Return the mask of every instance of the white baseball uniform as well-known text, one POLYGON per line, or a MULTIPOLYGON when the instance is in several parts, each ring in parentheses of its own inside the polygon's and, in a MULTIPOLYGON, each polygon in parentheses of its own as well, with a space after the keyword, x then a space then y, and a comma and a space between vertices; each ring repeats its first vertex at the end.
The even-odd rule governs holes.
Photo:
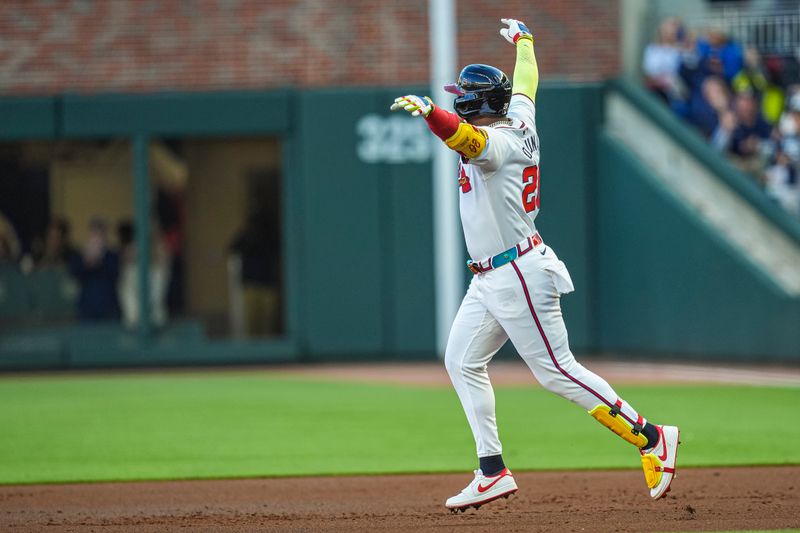
POLYGON ((445 354, 446 368, 462 404, 474 436, 479 457, 497 455, 502 452, 495 419, 495 398, 486 365, 509 338, 542 386, 572 401, 588 411, 599 405, 619 408, 621 416, 631 424, 645 422, 630 405, 622 401, 608 383, 576 362, 568 344, 568 337, 560 307, 560 296, 575 289, 565 265, 538 235, 535 224, 540 204, 538 167, 540 160, 539 142, 535 122, 535 105, 526 95, 516 94, 512 97, 506 120, 481 128, 487 135, 486 147, 480 155, 472 159, 462 158, 459 169, 460 211, 467 247, 473 261, 486 271, 474 275, 452 326, 445 354), (509 263, 493 268, 490 257, 516 247, 518 257, 509 263))
POLYGON ((432 132, 462 157, 459 167, 460 211, 467 247, 471 256, 468 267, 475 274, 454 321, 445 354, 445 364, 473 432, 481 467, 475 471, 475 478, 463 491, 447 500, 445 506, 456 513, 514 493, 518 488, 509 469, 504 467, 495 416, 495 399, 487 368, 489 361, 509 338, 540 384, 586 409, 592 417, 626 441, 638 447, 651 498, 658 499, 665 495, 674 479, 679 427, 651 425, 616 393, 608 383, 576 362, 569 348, 568 337, 560 306, 560 296, 575 289, 565 265, 543 241, 534 224, 541 204, 539 167, 540 157, 534 101, 538 84, 538 69, 533 48, 533 34, 520 20, 502 19, 501 36, 515 45, 517 52, 513 86, 499 69, 485 65, 469 65, 460 72, 458 83, 445 86, 446 90, 459 96, 454 102, 457 115, 436 107, 429 98, 409 95, 396 98, 390 110, 404 110, 415 116, 423 116, 432 132), (493 116, 504 117, 488 127, 475 125, 485 120, 461 121, 466 117, 484 118, 493 116))

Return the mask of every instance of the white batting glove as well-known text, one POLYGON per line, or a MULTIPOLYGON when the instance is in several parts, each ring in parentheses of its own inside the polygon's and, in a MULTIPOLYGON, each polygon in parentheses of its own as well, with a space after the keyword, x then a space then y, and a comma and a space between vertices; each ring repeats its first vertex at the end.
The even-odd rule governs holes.
POLYGON ((502 23, 509 27, 500 29, 500 33, 509 43, 514 44, 521 38, 526 38, 533 39, 532 33, 523 22, 513 19, 500 19, 502 23))
POLYGON ((408 95, 396 98, 390 109, 392 111, 397 111, 402 109, 408 112, 413 116, 420 116, 427 117, 433 111, 433 103, 429 97, 421 97, 414 95, 408 95))

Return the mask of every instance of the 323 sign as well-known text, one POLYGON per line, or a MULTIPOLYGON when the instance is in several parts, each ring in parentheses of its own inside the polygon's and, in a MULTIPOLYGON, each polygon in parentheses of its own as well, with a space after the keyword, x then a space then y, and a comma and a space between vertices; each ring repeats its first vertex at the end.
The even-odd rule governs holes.
POLYGON ((357 142, 356 151, 360 161, 367 163, 387 163, 391 164, 422 163, 428 161, 431 157, 431 139, 427 131, 427 127, 424 121, 408 117, 394 116, 384 116, 376 114, 367 114, 359 119, 356 125, 356 132, 359 138, 357 142))

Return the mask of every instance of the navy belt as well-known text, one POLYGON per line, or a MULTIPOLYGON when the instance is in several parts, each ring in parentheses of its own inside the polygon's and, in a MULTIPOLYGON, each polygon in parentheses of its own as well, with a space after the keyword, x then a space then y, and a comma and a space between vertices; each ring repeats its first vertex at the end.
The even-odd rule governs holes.
POLYGON ((476 262, 472 260, 467 260, 467 267, 475 274, 481 274, 507 264, 524 255, 543 243, 543 242, 538 232, 509 249, 483 261, 476 262))

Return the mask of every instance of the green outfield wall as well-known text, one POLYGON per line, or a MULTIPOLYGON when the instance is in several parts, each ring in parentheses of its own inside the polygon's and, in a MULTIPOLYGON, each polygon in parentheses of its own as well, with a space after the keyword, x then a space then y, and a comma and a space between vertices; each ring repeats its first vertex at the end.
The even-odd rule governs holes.
POLYGON ((708 228, 694 213, 666 191, 641 162, 617 140, 601 133, 598 143, 600 155, 600 172, 605 192, 604 215, 598 227, 597 284, 597 346, 603 350, 660 353, 670 356, 677 354, 707 358, 766 359, 798 359, 800 355, 800 300, 786 297, 745 259, 742 251, 734 248, 708 228))
MULTIPOLYGON (((208 340, 192 323, 180 322, 162 331, 121 332, 116 325, 21 329, 0 326, 0 368, 237 363, 280 361, 431 358, 434 353, 433 219, 430 136, 421 120, 389 114, 388 107, 395 95, 420 88, 366 89, 188 94, 70 96, 22 100, 0 99, 0 111, 11 120, 0 122, 0 139, 138 138, 140 143, 146 139, 274 135, 282 141, 284 251, 286 336, 278 340, 208 340)), ((604 86, 544 83, 538 95, 537 121, 541 139, 542 210, 536 222, 545 240, 568 265, 577 290, 562 301, 572 345, 577 352, 619 351, 662 353, 671 356, 800 359, 800 313, 797 301, 779 297, 689 213, 674 204, 648 177, 647 169, 623 146, 602 134, 604 86)))
MULTIPOLYGON (((434 255, 429 142, 432 138, 421 122, 404 116, 389 116, 388 107, 397 91, 347 91, 313 91, 300 96, 292 177, 298 207, 303 213, 299 220, 300 276, 303 281, 301 304, 304 328, 303 344, 313 358, 337 357, 342 355, 374 357, 375 353, 430 354, 434 346, 433 259, 434 255), (406 157, 397 147, 415 154, 406 157), (359 111, 342 114, 342 109, 359 111)), ((565 302, 572 342, 580 350, 591 349, 591 285, 589 281, 593 243, 590 238, 593 203, 590 190, 595 163, 594 132, 600 119, 601 91, 599 87, 557 86, 542 88, 540 101, 545 102, 538 114, 542 140, 542 184, 543 208, 538 220, 542 233, 569 265, 578 291, 565 302)))

